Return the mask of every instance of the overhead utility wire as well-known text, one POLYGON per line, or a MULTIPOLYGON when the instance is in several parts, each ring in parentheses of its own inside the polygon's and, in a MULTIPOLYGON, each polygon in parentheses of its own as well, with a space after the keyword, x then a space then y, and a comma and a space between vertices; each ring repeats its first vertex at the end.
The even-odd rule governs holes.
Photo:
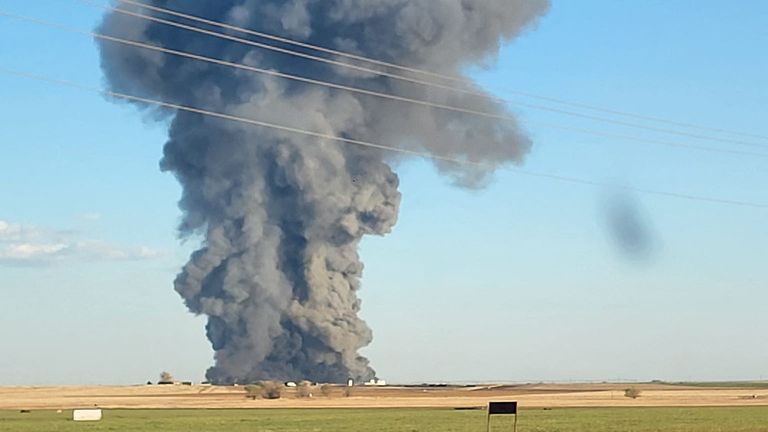
MULTIPOLYGON (((366 141, 346 138, 335 135, 257 120, 199 108, 116 92, 73 82, 0 67, 0 73, 51 83, 125 100, 140 102, 161 107, 173 109, 271 129, 340 142, 348 144, 414 156, 461 165, 467 165, 492 170, 501 169, 525 176, 541 178, 594 187, 613 187, 609 184, 573 177, 511 168, 494 164, 431 154, 423 152, 384 145, 366 141)), ((768 208, 768 204, 717 198, 648 189, 628 187, 622 189, 642 194, 662 196, 671 198, 761 209, 768 208)))
MULTIPOLYGON (((425 106, 508 121, 518 121, 515 117, 491 113, 421 100, 398 96, 299 76, 218 59, 131 40, 115 37, 92 31, 83 31, 66 26, 34 18, 8 13, 0 10, 0 16, 4 16, 14 19, 73 33, 96 38, 107 41, 191 59, 277 77, 290 80, 362 94, 425 106)), ((598 131, 568 126, 539 122, 538 124, 545 127, 607 138, 613 138, 653 144, 712 152, 768 158, 768 154, 717 148, 691 144, 664 141, 623 135, 610 132, 598 131)))
MULTIPOLYGON (((418 73, 465 85, 473 84, 464 78, 400 65, 359 55, 353 54, 268 33, 253 30, 169 9, 131 0, 116 0, 122 3, 141 7, 154 11, 205 24, 235 31, 296 46, 386 67, 414 73, 418 73)), ((664 119, 656 117, 597 107, 592 105, 543 96, 517 90, 502 88, 506 92, 534 99, 631 118, 662 123, 669 125, 768 140, 768 136, 710 127, 664 119)), ((400 75, 391 74, 378 70, 373 70, 346 63, 341 63, 345 66, 367 72, 441 88, 448 87, 433 83, 409 79, 400 75)), ((79 0, 93 5, 140 18, 149 19, 150 16, 122 9, 100 5, 91 0, 79 0)), ((719 140, 746 145, 755 144, 737 140, 728 140, 692 134, 685 135, 702 139, 719 140)), ((548 108, 491 97, 493 99, 506 103, 513 103, 533 109, 541 109, 554 110, 554 108, 548 108)), ((487 94, 469 90, 450 87, 454 91, 458 91, 488 98, 487 94)), ((653 128, 656 132, 683 134, 684 132, 673 131, 665 129, 653 128)), ((605 121, 609 119, 581 114, 587 118, 600 121, 605 121)), ((579 115, 570 111, 558 110, 559 113, 569 115, 579 115)), ((633 127, 641 127, 641 125, 631 124, 621 121, 622 125, 633 127)), ((312 56, 312 60, 323 61, 318 59, 330 60, 312 56)), ((164 20, 158 22, 170 25, 164 20)))
MULTIPOLYGON (((237 31, 259 37, 335 55, 399 70, 426 75, 462 84, 468 84, 466 78, 443 74, 427 70, 410 67, 337 50, 284 37, 279 36, 261 31, 257 31, 193 15, 132 0, 117 0, 122 3, 141 7, 154 11, 210 25, 237 31)), ((500 88, 509 93, 540 100, 622 116, 661 123, 689 128, 721 133, 725 133, 763 139, 768 139, 768 136, 755 134, 676 121, 640 114, 599 107, 592 105, 576 102, 505 88, 500 88)))
MULTIPOLYGON (((169 9, 130 0, 116 0, 122 3, 128 4, 145 8, 154 11, 206 24, 240 32, 284 43, 351 59, 409 72, 422 74, 460 83, 467 84, 466 80, 462 78, 449 76, 425 70, 409 67, 354 54, 340 51, 325 47, 267 33, 236 26, 221 22, 212 20, 197 16, 183 13, 169 9)), ((94 3, 89 0, 81 0, 90 3, 94 3)))
MULTIPOLYGON (((713 141, 760 147, 768 147, 768 144, 761 144, 738 140, 725 139, 648 126, 570 111, 556 108, 511 101, 495 97, 482 92, 454 87, 395 74, 365 67, 349 64, 292 50, 278 47, 203 29, 135 12, 108 6, 100 6, 105 9, 131 16, 152 21, 171 26, 262 48, 286 54, 343 67, 418 84, 471 95, 504 103, 515 104, 519 106, 602 122, 663 133, 713 141)), ((81 0, 87 3, 93 3, 89 0, 81 0)))

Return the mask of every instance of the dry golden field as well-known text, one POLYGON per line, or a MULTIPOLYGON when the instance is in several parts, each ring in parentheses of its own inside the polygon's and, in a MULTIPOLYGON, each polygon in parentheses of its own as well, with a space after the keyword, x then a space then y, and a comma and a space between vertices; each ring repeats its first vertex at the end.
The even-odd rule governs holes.
POLYGON ((768 388, 711 387, 652 384, 632 385, 641 391, 640 398, 632 399, 623 396, 628 384, 585 384, 552 385, 531 384, 527 385, 496 385, 465 387, 384 387, 380 388, 356 387, 350 397, 344 397, 341 386, 334 388, 330 396, 322 396, 318 390, 309 398, 298 398, 295 389, 285 389, 280 400, 247 400, 243 387, 197 386, 89 386, 31 387, 0 387, 0 410, 33 409, 69 409, 82 407, 163 409, 174 408, 360 408, 401 407, 467 408, 485 406, 489 400, 516 400, 524 407, 536 408, 581 407, 660 407, 709 406, 768 406, 768 388))

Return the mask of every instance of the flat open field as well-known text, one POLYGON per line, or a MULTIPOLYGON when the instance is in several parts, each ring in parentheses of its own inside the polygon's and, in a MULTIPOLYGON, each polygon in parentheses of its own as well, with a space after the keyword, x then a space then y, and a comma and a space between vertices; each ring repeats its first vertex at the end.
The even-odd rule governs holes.
MULTIPOLYGON (((0 411, 0 431, 27 432, 111 431, 132 432, 186 432, 190 431, 221 432, 461 432, 485 431, 485 413, 481 411, 470 411, 447 409, 398 409, 385 409, 199 410, 107 410, 102 422, 86 424, 71 421, 71 412, 40 411, 23 414, 16 411, 0 411)), ((597 408, 529 409, 521 411, 519 422, 519 432, 656 432, 661 431, 684 432, 768 432, 768 407, 713 407, 689 408, 597 408)), ((510 430, 511 419, 501 417, 494 420, 494 431, 510 430)))
POLYGON ((344 397, 340 387, 334 388, 330 397, 319 395, 319 390, 310 398, 297 398, 295 389, 285 389, 280 400, 248 400, 242 387, 206 386, 187 386, 59 387, 0 387, 0 410, 15 410, 68 409, 97 406, 112 409, 259 408, 455 408, 482 407, 492 400, 516 400, 526 408, 613 407, 768 406, 768 386, 688 386, 655 384, 635 385, 642 392, 638 400, 624 397, 625 384, 597 384, 593 385, 505 385, 450 387, 388 387, 378 388, 356 387, 351 397, 344 397))

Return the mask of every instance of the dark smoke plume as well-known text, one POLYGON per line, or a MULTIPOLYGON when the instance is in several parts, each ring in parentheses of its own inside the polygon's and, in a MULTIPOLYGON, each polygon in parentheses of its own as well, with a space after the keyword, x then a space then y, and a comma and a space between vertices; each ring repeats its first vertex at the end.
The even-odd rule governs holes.
MULTIPOLYGON (((158 112, 158 117, 171 120, 161 168, 174 174, 183 186, 181 235, 200 235, 205 239, 175 280, 175 288, 192 312, 208 316, 207 333, 215 351, 215 365, 206 374, 214 383, 245 382, 260 379, 309 379, 323 381, 372 378, 374 372, 358 351, 372 341, 371 331, 358 316, 361 304, 357 294, 363 269, 357 247, 363 235, 385 235, 396 223, 400 199, 397 176, 390 167, 393 156, 384 152, 181 112, 158 112)), ((520 163, 531 145, 516 124, 319 87, 99 41, 106 81, 113 90, 306 129, 490 164, 520 163)), ((503 42, 514 37, 549 9, 546 0, 154 0, 151 4, 408 66, 458 74, 468 65, 493 59, 503 42)), ((104 17, 101 32, 226 60, 369 89, 502 114, 506 108, 487 99, 434 90, 381 77, 338 68, 112 13, 104 17)), ((445 163, 438 167, 463 186, 481 186, 488 172, 445 163)))

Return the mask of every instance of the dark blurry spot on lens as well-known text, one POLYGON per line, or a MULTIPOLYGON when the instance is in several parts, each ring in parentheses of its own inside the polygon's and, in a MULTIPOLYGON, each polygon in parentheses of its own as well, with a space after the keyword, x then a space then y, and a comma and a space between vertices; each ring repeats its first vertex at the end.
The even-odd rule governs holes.
POLYGON ((613 193, 608 198, 604 206, 605 219, 605 227, 617 251, 622 257, 635 261, 647 261, 653 257, 656 242, 649 217, 636 198, 626 193, 613 193))

